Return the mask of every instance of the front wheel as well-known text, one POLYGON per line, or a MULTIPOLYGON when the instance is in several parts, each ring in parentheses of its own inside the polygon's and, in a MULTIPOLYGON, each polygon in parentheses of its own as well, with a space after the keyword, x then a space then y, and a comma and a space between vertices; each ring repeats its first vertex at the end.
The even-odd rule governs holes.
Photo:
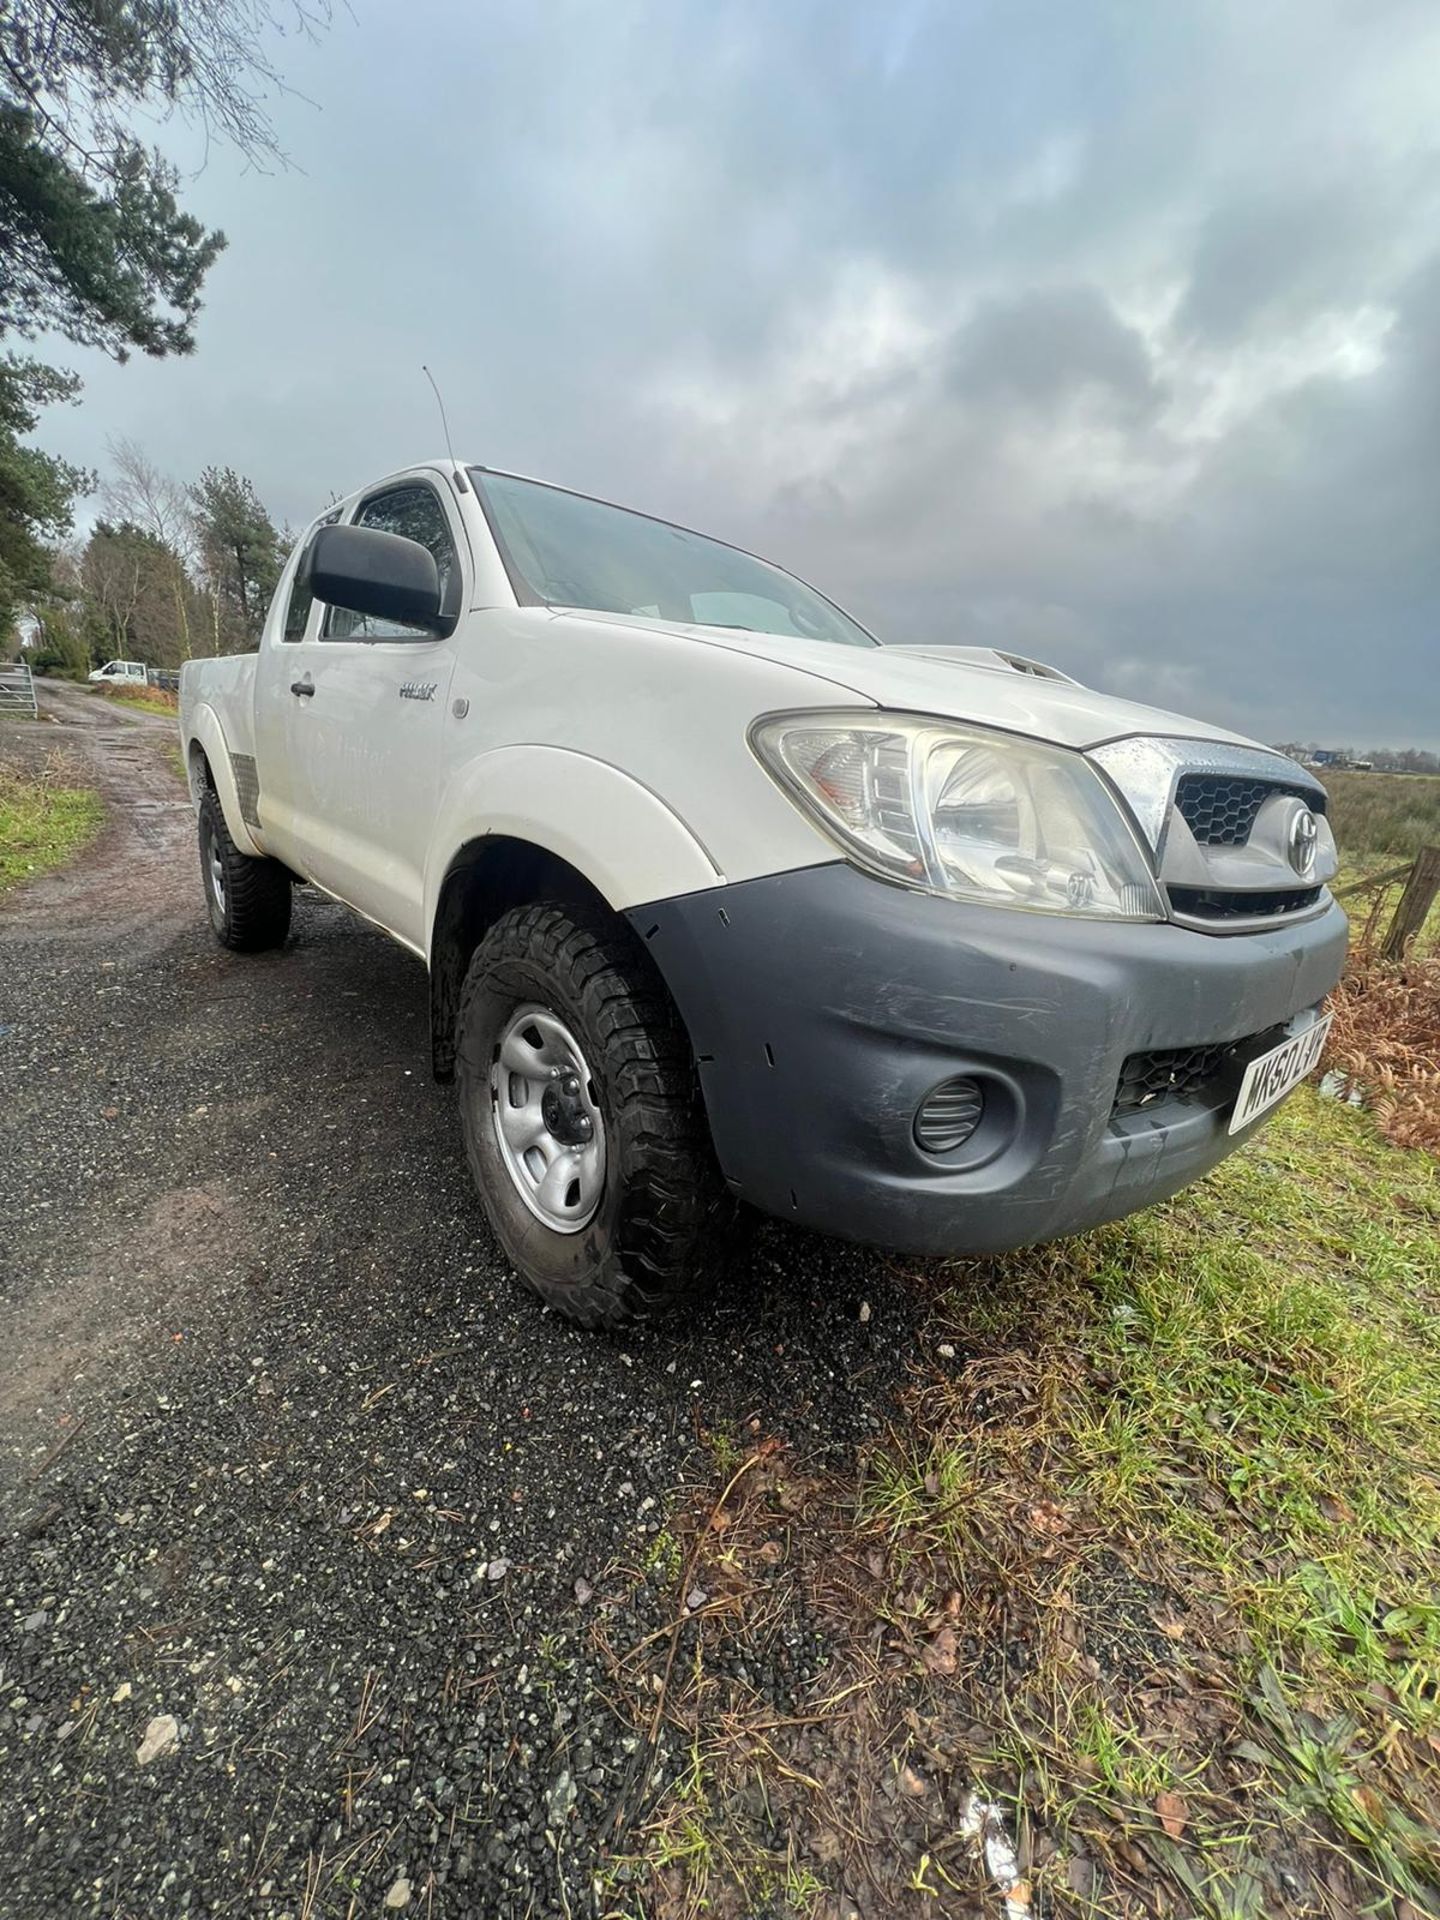
POLYGON ((282 945, 288 933, 291 916, 291 885, 288 871, 272 859, 246 856, 233 844, 217 794, 208 787, 201 798, 199 813, 199 846, 202 881, 212 927, 221 944, 235 951, 258 951, 282 945))
POLYGON ((737 1211, 714 1160, 687 1038, 662 986, 621 922, 582 919, 558 903, 516 908, 497 921, 473 955, 463 989, 457 1027, 457 1076, 466 1153, 491 1225, 518 1273, 551 1305, 586 1327, 614 1327, 668 1309, 699 1291, 716 1273, 730 1248, 737 1211))

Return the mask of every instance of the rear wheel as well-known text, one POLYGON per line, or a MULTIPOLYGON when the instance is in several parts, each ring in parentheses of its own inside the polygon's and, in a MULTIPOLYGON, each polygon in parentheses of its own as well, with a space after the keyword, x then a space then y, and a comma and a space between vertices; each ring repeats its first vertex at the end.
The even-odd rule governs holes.
POLYGON ((656 1314, 696 1295, 719 1270, 731 1246, 737 1209, 715 1164, 686 1035, 662 986, 623 923, 582 918, 558 903, 515 908, 496 922, 473 956, 463 989, 457 1028, 457 1076, 467 1156, 491 1224, 519 1274, 556 1309, 587 1327, 612 1327, 656 1314))
POLYGON ((287 870, 274 860, 246 856, 233 844, 217 794, 207 787, 199 807, 199 846, 202 881, 212 926, 218 940, 233 951, 257 951, 280 946, 288 933, 291 916, 291 881, 287 870))

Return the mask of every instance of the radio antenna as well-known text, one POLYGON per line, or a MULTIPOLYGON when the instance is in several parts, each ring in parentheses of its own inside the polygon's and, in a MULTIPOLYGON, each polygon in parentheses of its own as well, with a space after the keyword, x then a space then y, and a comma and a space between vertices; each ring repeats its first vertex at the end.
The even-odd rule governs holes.
POLYGON ((467 488, 463 471, 454 454, 443 399, 433 375, 426 364, 422 362, 422 370, 434 393, 441 419, 447 452, 452 462, 454 483, 459 491, 464 492, 467 488))

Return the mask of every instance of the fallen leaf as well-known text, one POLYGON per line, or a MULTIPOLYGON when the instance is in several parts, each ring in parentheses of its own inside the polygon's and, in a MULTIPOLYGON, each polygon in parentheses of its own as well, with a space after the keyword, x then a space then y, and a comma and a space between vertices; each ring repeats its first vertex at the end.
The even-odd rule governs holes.
POLYGON ((1075 1854, 1066 1863, 1066 1879, 1071 1890, 1082 1900, 1088 1900, 1093 1892, 1095 1874, 1094 1865, 1088 1857, 1075 1854))
POLYGON ((1379 1829, 1383 1831, 1387 1823, 1385 1802, 1374 1790, 1362 1785, 1352 1788, 1351 1797, 1363 1814, 1379 1829))
POLYGON ((1053 1535, 1066 1531, 1067 1518, 1064 1510, 1054 1502, 1046 1500, 1035 1503, 1029 1512, 1030 1525, 1038 1532, 1053 1535))
POLYGON ((957 1665, 957 1638, 954 1628, 946 1626, 942 1628, 922 1649, 922 1661, 927 1671, 933 1674, 949 1675, 955 1672, 957 1665))
POLYGON ((1155 1801, 1155 1810, 1167 1835, 1172 1839, 1178 1841, 1184 1833, 1188 1818, 1188 1806, 1181 1795, 1167 1790, 1159 1793, 1155 1801))

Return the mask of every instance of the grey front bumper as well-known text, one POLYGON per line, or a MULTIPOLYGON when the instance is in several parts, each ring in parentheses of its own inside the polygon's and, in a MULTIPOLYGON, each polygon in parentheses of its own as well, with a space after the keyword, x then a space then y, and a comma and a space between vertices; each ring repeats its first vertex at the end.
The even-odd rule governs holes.
POLYGON ((1277 930, 1224 939, 1166 924, 1110 923, 969 906, 892 887, 834 863, 639 907, 628 915, 665 979, 691 1034, 719 1164, 734 1189, 758 1208, 842 1236, 917 1254, 999 1251, 1064 1235, 1152 1204, 1205 1173, 1247 1135, 1228 1135, 1229 1105, 1163 1101, 1132 1115, 1111 1114, 1123 1062, 1137 1052, 1238 1042, 1286 1025, 1316 1007, 1341 975, 1347 924, 1338 906, 1277 930), (967 1073, 987 1086, 986 1121, 966 1151, 945 1162, 924 1154, 914 1138, 915 1110, 937 1083, 967 1073))

